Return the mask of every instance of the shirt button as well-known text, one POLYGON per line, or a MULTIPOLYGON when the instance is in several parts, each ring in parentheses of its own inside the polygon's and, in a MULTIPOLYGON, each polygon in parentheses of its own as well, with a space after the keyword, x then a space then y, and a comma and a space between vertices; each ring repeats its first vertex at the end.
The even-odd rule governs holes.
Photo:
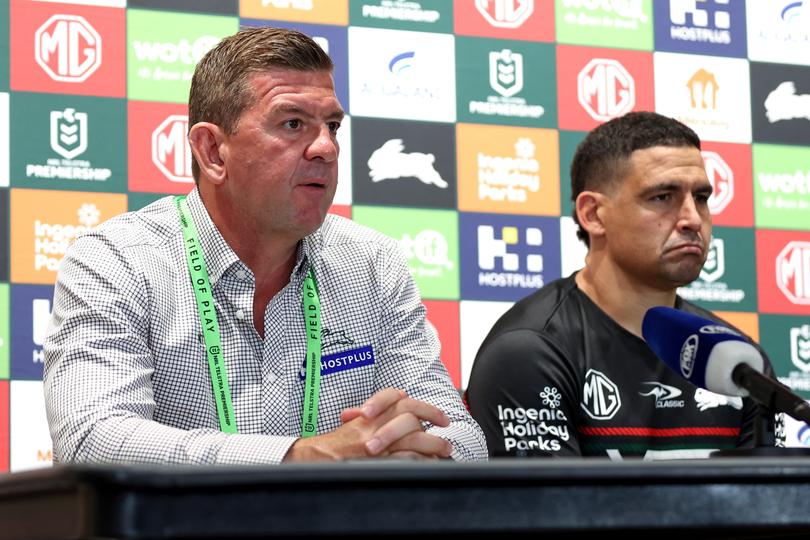
POLYGON ((238 270, 236 273, 236 277, 240 280, 245 280, 247 277, 247 273, 243 270, 238 270))
POLYGON ((235 314, 237 319, 240 320, 240 321, 245 319, 245 314, 243 310, 239 309, 240 310, 237 310, 235 314))

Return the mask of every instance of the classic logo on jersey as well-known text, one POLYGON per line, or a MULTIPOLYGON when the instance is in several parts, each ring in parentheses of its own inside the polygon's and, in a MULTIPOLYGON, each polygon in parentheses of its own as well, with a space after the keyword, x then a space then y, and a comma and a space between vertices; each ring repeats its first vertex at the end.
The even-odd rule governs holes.
POLYGON ((776 260, 776 278, 779 289, 788 299, 791 303, 801 305, 810 305, 810 242, 792 241, 785 246, 779 253, 776 260))
POLYGON ((577 80, 578 98, 581 105, 593 119, 602 122, 622 115, 632 110, 635 105, 635 83, 633 78, 620 62, 611 59, 593 58, 579 73, 577 80))
POLYGON ((697 408, 702 411, 723 406, 729 406, 740 411, 743 406, 742 398, 738 396, 729 396, 718 394, 702 388, 697 388, 694 397, 697 408))
POLYGON ((810 373, 810 324, 805 324, 798 327, 790 327, 790 340, 791 360, 793 364, 803 372, 810 373))
POLYGON ((505 450, 516 455, 525 455, 538 452, 558 452, 562 447, 562 443, 570 439, 570 434, 568 420, 563 410, 559 409, 561 402, 561 394, 555 386, 547 386, 538 394, 541 405, 536 408, 498 405, 498 419, 502 427, 503 438, 505 450))
POLYGON ((498 28, 516 28, 521 26, 528 18, 532 13, 534 9, 534 0, 475 0, 475 6, 478 11, 486 20, 491 25, 498 28))
POLYGON ((582 0, 557 0, 555 8, 557 36, 559 43, 565 43, 648 50, 652 48, 652 6, 650 0, 618 0, 604 1, 582 0))
POLYGON ((692 334, 683 342, 680 353, 680 369, 684 377, 688 379, 691 375, 694 368, 694 364, 697 354, 699 343, 699 338, 697 334, 692 334))
POLYGON ((188 127, 188 115, 170 115, 153 131, 151 141, 152 161, 169 181, 181 183, 194 183, 191 169, 192 157, 190 146, 187 139, 188 127))
MULTIPOLYGON (((50 142, 51 148, 65 159, 72 159, 83 153, 87 148, 87 135, 88 125, 87 114, 83 112, 76 112, 73 108, 68 108, 63 111, 50 111, 50 142)), ((107 178, 110 172, 107 171, 107 178)))
POLYGON ((461 213, 460 218, 460 236, 464 241, 462 248, 462 267, 467 269, 461 272, 462 284, 462 294, 464 298, 488 300, 516 300, 543 286, 546 282, 559 277, 559 223, 557 219, 525 216, 500 216, 489 214, 471 214, 461 213))
POLYGON ((810 63, 810 1, 772 0, 767 2, 746 2, 748 27, 748 49, 749 59, 779 63, 804 64, 810 63))
POLYGON ((583 402, 580 404, 582 409, 592 418, 596 420, 608 420, 614 417, 621 406, 621 401, 619 389, 607 376, 600 372, 590 368, 586 374, 583 392, 583 402))
POLYGON ((655 2, 656 49, 718 55, 745 56, 745 9, 743 3, 726 0, 669 0, 668 5, 665 1, 655 2))
POLYGON ((449 185, 434 167, 435 155, 418 152, 406 152, 402 139, 390 139, 372 153, 368 161, 369 175, 373 182, 401 178, 415 178, 427 185, 432 185, 445 190, 449 185))
POLYGON ((721 213, 730 204, 734 197, 734 174, 732 169, 718 153, 713 151, 702 150, 701 154, 703 158, 707 176, 712 186, 713 190, 708 202, 710 213, 714 215, 721 213))
POLYGON ((54 81, 77 83, 83 82, 100 67, 102 59, 102 39, 93 26, 82 16, 58 14, 50 18, 38 28, 35 34, 35 60, 54 81))
POLYGON ((656 409, 680 408, 684 408, 684 400, 676 399, 682 395, 682 391, 676 387, 653 381, 649 381, 641 383, 645 386, 644 391, 640 391, 638 395, 654 398, 656 409))
POLYGON ((748 62, 743 59, 725 58, 655 52, 654 56, 655 68, 656 110, 668 116, 676 118, 693 128, 703 140, 747 143, 751 142, 751 115, 739 114, 741 110, 749 111, 751 99, 748 62))

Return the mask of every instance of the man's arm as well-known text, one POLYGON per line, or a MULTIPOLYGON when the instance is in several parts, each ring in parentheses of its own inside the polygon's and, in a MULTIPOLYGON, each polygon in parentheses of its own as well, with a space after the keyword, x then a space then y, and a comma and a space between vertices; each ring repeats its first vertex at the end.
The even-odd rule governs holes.
POLYGON ((152 382, 156 366, 149 347, 150 328, 148 323, 151 304, 150 290, 139 268, 106 238, 97 233, 78 238, 68 251, 62 264, 55 289, 53 314, 45 346, 45 385, 46 410, 54 448, 54 460, 66 462, 209 464, 268 464, 280 462, 296 438, 248 434, 229 435, 212 428, 184 430, 164 425, 153 420, 155 405, 152 382))
POLYGON ((486 341, 479 351, 473 366, 466 394, 470 411, 485 433, 490 454, 494 457, 557 456, 581 456, 577 432, 580 388, 575 369, 558 346, 531 330, 517 330, 506 332, 486 341))

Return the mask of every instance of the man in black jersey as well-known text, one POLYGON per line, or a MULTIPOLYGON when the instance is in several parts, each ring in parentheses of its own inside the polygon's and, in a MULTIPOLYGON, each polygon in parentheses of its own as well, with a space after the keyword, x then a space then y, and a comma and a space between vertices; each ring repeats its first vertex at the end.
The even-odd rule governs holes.
POLYGON ((692 386, 660 361, 642 339, 641 328, 645 312, 653 306, 671 306, 722 322, 714 315, 676 296, 676 289, 696 279, 705 261, 711 237, 711 217, 707 203, 712 191, 700 152, 700 140, 693 130, 678 121, 650 112, 633 112, 593 129, 578 147, 571 166, 572 189, 578 233, 589 249, 584 268, 574 275, 549 284, 516 304, 497 322, 481 346, 472 369, 467 395, 468 408, 484 430, 491 456, 644 456, 649 459, 706 456, 713 450, 753 445, 757 407, 751 400, 718 395, 692 386))

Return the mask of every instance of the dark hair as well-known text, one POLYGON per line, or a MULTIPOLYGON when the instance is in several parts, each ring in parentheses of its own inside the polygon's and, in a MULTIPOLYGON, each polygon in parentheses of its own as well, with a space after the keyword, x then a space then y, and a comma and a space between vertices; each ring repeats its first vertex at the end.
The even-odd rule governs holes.
MULTIPOLYGON (((575 202, 579 194, 585 191, 601 191, 622 178, 627 162, 634 151, 659 146, 670 146, 675 147, 692 146, 700 150, 700 139, 692 129, 679 121, 653 112, 633 112, 611 120, 593 129, 578 146, 572 160, 570 172, 571 180, 571 199, 575 202)), ((578 226, 577 235, 589 247, 589 235, 580 225, 574 208, 573 217, 578 226)))
MULTIPOLYGON (((243 111, 251 106, 253 97, 248 81, 252 74, 266 71, 275 68, 281 68, 302 71, 333 71, 333 64, 329 56, 318 44, 305 34, 294 30, 268 27, 247 28, 223 39, 200 60, 195 69, 189 93, 189 128, 199 122, 210 122, 219 126, 228 134, 234 133, 238 126, 238 120, 243 111)), ((192 172, 196 182, 199 177, 199 165, 192 157, 192 172)))

